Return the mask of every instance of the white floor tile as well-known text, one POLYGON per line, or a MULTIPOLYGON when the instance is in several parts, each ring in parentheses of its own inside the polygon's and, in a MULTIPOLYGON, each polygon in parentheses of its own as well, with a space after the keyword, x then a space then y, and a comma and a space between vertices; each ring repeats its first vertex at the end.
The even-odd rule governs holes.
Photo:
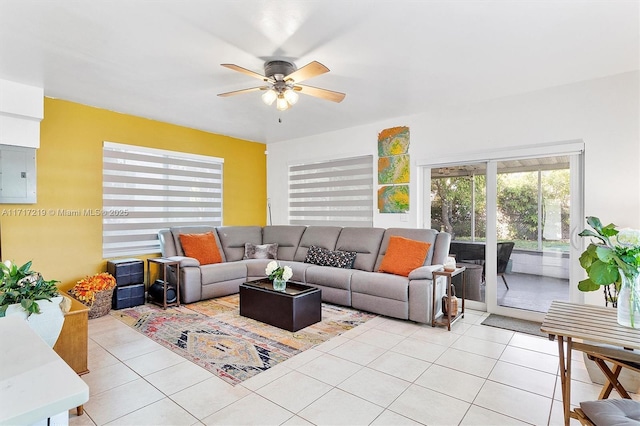
POLYGON ((261 388, 256 392, 260 395, 294 413, 298 412, 312 403, 331 390, 333 387, 325 383, 296 371, 292 371, 261 388))
POLYGON ((498 425, 502 426, 519 425, 527 425, 527 423, 518 420, 495 412, 478 406, 472 405, 460 424, 460 426, 479 426, 498 425))
POLYGON ((409 387, 410 383, 403 380, 369 368, 364 368, 353 375, 340 384, 338 388, 375 404, 386 407, 391 403, 403 392, 409 387))
POLYGON ((497 360, 495 359, 452 348, 448 348, 435 362, 435 364, 461 371, 484 378, 488 377, 497 360))
POLYGON ((558 356, 559 351, 557 341, 551 341, 547 338, 524 334, 520 333, 516 333, 508 345, 539 352, 554 356, 558 356))
POLYGON ((549 373, 556 374, 559 368, 559 364, 558 357, 530 350, 509 346, 508 345, 499 360, 519 365, 549 373))
POLYGON ((499 361, 494 368, 489 376, 489 380, 497 382, 540 395, 548 397, 553 394, 556 384, 556 375, 543 372, 513 364, 499 361))
POLYGON ((391 351, 385 353, 370 363, 368 367, 401 379, 407 381, 412 382, 420 376, 431 364, 425 361, 405 355, 391 351))
POLYGON ((279 425, 292 418, 294 414, 257 394, 250 394, 202 420, 205 425, 245 425, 249 426, 262 425, 279 425))
POLYGON ((143 379, 138 379, 134 381, 103 392, 91 397, 84 407, 85 411, 97 425, 103 425, 164 398, 163 394, 143 379))
POLYGON ((164 348, 159 344, 149 339, 143 337, 142 339, 138 339, 118 345, 109 347, 108 349, 110 353, 119 359, 125 361, 129 359, 141 356, 164 348))
POLYGON ((538 425, 547 424, 550 413, 552 399, 528 392, 495 382, 487 381, 482 388, 474 402, 474 404, 485 408, 517 419, 526 422, 538 425))
POLYGON ((446 329, 440 328, 431 328, 427 327, 417 331, 410 336, 411 338, 421 340, 429 343, 433 343, 442 346, 448 347, 454 342, 461 336, 460 334, 448 332, 446 329))
POLYGON ((157 372, 181 363, 186 361, 184 358, 168 349, 164 348, 160 348, 160 349, 132 358, 126 360, 123 362, 139 375, 144 376, 157 372))
POLYGON ((375 327, 380 330, 397 335, 402 336, 408 336, 414 333, 425 325, 418 324, 411 322, 403 320, 388 318, 387 321, 382 324, 375 327))
POLYGON ((91 372, 81 377, 89 387, 91 398, 95 395, 108 390, 133 381, 139 378, 137 374, 125 365, 120 363, 89 371, 91 372))
POLYGON ((355 340, 351 340, 330 351, 329 354, 342 358, 361 365, 366 365, 376 359, 386 351, 385 349, 355 340))
POLYGON ((114 365, 120 363, 120 360, 114 356, 105 349, 96 343, 91 340, 88 340, 94 344, 89 344, 88 355, 88 367, 89 371, 91 371, 102 368, 107 366, 114 365))
POLYGON ((501 355, 506 347, 505 344, 498 343, 473 337, 464 334, 449 347, 492 358, 498 359, 501 355))
POLYGON ((277 365, 277 367, 284 366, 292 370, 300 367, 325 353, 324 351, 320 351, 315 348, 311 348, 296 355, 277 365))
POLYGON ((383 408, 372 403, 364 400, 339 389, 334 389, 297 414, 301 417, 314 424, 323 425, 348 425, 352 426, 361 425, 369 425, 383 410, 383 408))
POLYGON ((389 409, 420 423, 431 425, 457 425, 462 419, 470 406, 470 404, 466 402, 414 384, 409 387, 399 398, 390 405, 389 409))
POLYGON ((165 425, 184 425, 186 426, 196 424, 198 420, 177 404, 168 398, 165 398, 117 419, 107 424, 112 425, 132 425, 141 426, 146 425, 150 426, 165 425))
POLYGON ((203 368, 189 361, 185 361, 170 368, 153 373, 144 378, 166 395, 171 395, 188 387, 216 376, 203 368))
POLYGON ((210 378, 171 395, 171 399, 173 400, 198 419, 203 419, 231 404, 245 397, 251 393, 249 390, 241 386, 233 386, 216 377, 210 378))
POLYGON ((466 331, 465 336, 473 337, 502 344, 508 344, 516 333, 512 331, 502 329, 498 328, 480 325, 474 325, 466 331))
POLYGON ((404 339, 404 337, 375 328, 366 331, 353 339, 355 340, 364 343, 379 347, 385 349, 390 349, 404 339))
POLYGON ((363 367, 360 365, 329 354, 326 354, 312 360, 296 370, 304 374, 322 381, 333 386, 337 385, 352 375, 363 367))
POLYGON ((425 342, 425 341, 413 338, 407 338, 402 341, 391 349, 391 351, 399 353, 428 362, 434 362, 447 348, 447 347, 435 344, 425 342))
POLYGON ((429 367, 414 383, 430 389, 471 403, 473 401, 485 382, 483 378, 434 364, 429 367))
POLYGON ((254 391, 272 382, 272 381, 289 373, 289 372, 293 370, 285 365, 287 361, 280 364, 274 366, 265 371, 254 376, 244 381, 239 385, 248 389, 254 391))
POLYGON ((370 425, 377 426, 418 426, 422 424, 394 412, 386 410, 378 416, 370 425))

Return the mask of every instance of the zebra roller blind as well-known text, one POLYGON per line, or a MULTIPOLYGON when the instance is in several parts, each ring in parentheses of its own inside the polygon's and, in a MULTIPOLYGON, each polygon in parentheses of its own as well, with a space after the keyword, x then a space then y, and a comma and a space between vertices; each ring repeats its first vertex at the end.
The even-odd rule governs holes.
POLYGON ((220 226, 222 222, 222 193, 223 159, 213 157, 104 142, 103 153, 103 258, 156 253, 161 252, 157 235, 159 229, 182 225, 205 225, 220 226))
POLYGON ((371 227, 373 223, 373 155, 289 166, 289 224, 318 225, 351 226, 371 227))

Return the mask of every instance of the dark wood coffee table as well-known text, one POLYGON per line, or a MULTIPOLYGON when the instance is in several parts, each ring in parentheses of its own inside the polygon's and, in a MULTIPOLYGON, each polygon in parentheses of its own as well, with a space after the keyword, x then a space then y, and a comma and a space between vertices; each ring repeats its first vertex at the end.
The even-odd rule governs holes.
POLYGON ((250 318, 290 331, 297 331, 322 320, 321 309, 321 289, 294 282, 288 281, 285 291, 275 291, 271 282, 267 279, 260 280, 250 281, 240 285, 240 315, 250 318))

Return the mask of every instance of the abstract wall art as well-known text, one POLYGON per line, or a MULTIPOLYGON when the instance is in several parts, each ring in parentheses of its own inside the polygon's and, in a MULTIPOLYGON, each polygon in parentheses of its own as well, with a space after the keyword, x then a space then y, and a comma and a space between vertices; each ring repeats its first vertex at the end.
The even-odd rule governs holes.
POLYGON ((381 213, 404 213, 409 210, 409 185, 406 185, 410 182, 409 129, 406 125, 382 130, 378 135, 378 184, 383 186, 379 187, 378 194, 378 208, 381 213))

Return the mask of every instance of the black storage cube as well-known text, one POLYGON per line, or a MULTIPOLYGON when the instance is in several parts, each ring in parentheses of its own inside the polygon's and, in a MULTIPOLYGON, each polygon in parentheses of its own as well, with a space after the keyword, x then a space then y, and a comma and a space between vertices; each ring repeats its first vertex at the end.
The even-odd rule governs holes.
POLYGON ((107 272, 115 277, 117 286, 126 286, 132 284, 144 283, 144 262, 141 260, 133 258, 128 259, 111 260, 107 262, 107 272))
POLYGON ((112 308, 116 310, 141 305, 145 303, 145 286, 142 282, 141 284, 136 284, 120 287, 116 287, 114 290, 112 308))

